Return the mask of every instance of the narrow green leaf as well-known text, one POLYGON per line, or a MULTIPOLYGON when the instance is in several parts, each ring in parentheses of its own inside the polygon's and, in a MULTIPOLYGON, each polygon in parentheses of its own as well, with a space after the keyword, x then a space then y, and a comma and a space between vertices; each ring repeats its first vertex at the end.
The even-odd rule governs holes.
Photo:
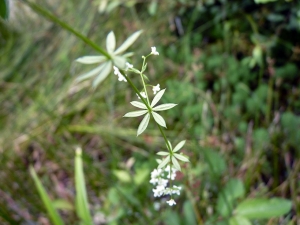
POLYGON ((114 63, 117 67, 121 69, 125 69, 126 62, 126 58, 125 58, 121 56, 114 56, 113 59, 114 63))
POLYGON ((79 148, 76 149, 75 166, 75 178, 76 198, 76 211, 78 216, 82 221, 83 223, 87 225, 91 225, 92 224, 92 220, 91 216, 89 212, 89 208, 88 204, 86 188, 84 174, 83 169, 83 165, 81 156, 83 151, 79 148))
POLYGON ((181 169, 180 165, 175 157, 172 157, 172 161, 173 165, 176 170, 181 171, 181 169))
POLYGON ((156 112, 152 112, 153 117, 154 119, 160 126, 165 127, 166 127, 166 123, 162 116, 161 116, 157 113, 156 112))
POLYGON ((112 69, 112 63, 113 62, 109 61, 105 63, 103 68, 99 75, 95 78, 93 82, 93 86, 94 88, 96 87, 108 76, 112 69))
MULTIPOLYGON (((169 147, 172 149, 172 145, 170 141, 168 140, 169 147)), ((167 147, 168 149, 168 146, 167 147)))
POLYGON ((8 19, 9 15, 9 1, 7 0, 0 0, 0 17, 2 17, 4 19, 8 19))
POLYGON ((240 203, 237 207, 234 214, 245 217, 249 219, 266 219, 274 217, 278 217, 283 215, 287 213, 291 210, 292 206, 292 202, 289 200, 280 198, 264 199, 260 199, 256 198, 258 199, 247 199, 240 203))
POLYGON ((252 224, 247 218, 239 216, 233 216, 235 217, 231 217, 229 221, 229 225, 252 225, 252 224))
POLYGON ((129 175, 128 171, 124 170, 113 170, 113 173, 118 179, 119 180, 122 182, 127 183, 132 182, 132 180, 130 174, 129 175))
POLYGON ((122 53, 134 43, 143 31, 139 30, 141 31, 138 31, 134 33, 124 41, 124 43, 113 53, 116 55, 120 54, 121 53, 122 53))
POLYGON ((144 103, 136 101, 133 101, 129 103, 136 107, 142 109, 147 109, 146 105, 144 103))
POLYGON ((180 154, 174 153, 174 156, 178 159, 184 162, 189 162, 189 159, 187 157, 180 154))
POLYGON ((57 209, 67 210, 71 211, 75 209, 74 208, 72 204, 65 200, 61 199, 56 199, 58 200, 55 200, 52 202, 53 206, 57 209))
POLYGON ((162 111, 170 109, 176 106, 178 104, 168 103, 167 104, 163 104, 155 107, 152 109, 155 111, 162 111))
POLYGON ((152 99, 151 107, 155 107, 153 106, 156 105, 156 103, 160 100, 164 93, 166 89, 162 89, 164 90, 159 91, 155 96, 153 100, 152 99))
POLYGON ((166 166, 168 162, 169 164, 170 160, 170 157, 166 157, 165 159, 164 157, 164 161, 163 159, 158 166, 158 169, 160 169, 166 166))
POLYGON ((60 216, 56 210, 55 209, 46 191, 36 173, 32 166, 31 168, 30 166, 30 173, 33 179, 39 194, 46 208, 49 215, 50 219, 54 225, 62 225, 64 224, 60 216))
POLYGON ((148 113, 143 119, 140 124, 137 131, 137 136, 141 134, 147 127, 149 123, 150 118, 150 114, 148 113))
POLYGON ((175 147, 173 150, 173 153, 179 151, 184 145, 186 141, 187 140, 182 140, 184 141, 179 142, 175 147))
POLYGON ((139 110, 141 111, 136 111, 127 113, 122 117, 137 117, 145 114, 149 111, 145 110, 139 110))
POLYGON ((77 78, 76 79, 77 82, 79 82, 92 77, 98 74, 102 71, 105 66, 105 63, 101 65, 86 73, 81 75, 77 78))
POLYGON ((161 151, 156 153, 157 155, 166 156, 170 154, 169 152, 161 151))
POLYGON ((110 54, 114 52, 116 45, 116 41, 115 36, 113 31, 112 31, 107 35, 106 42, 106 48, 108 52, 109 54, 110 52, 110 54))
POLYGON ((125 59, 126 58, 133 56, 135 54, 133 52, 129 52, 122 55, 125 59))
POLYGON ((105 61, 108 59, 104 56, 85 56, 81 57, 77 59, 76 58, 76 62, 78 62, 84 64, 89 64, 100 63, 105 61))

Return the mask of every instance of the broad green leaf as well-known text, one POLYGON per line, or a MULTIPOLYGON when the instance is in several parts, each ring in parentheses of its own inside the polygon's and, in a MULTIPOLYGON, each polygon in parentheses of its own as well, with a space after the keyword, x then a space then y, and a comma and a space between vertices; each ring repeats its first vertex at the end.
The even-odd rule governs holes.
POLYGON ((166 127, 166 123, 162 116, 161 116, 157 113, 156 112, 152 112, 153 117, 154 119, 160 126, 165 127, 166 127))
POLYGON ((143 119, 140 124, 137 131, 137 136, 141 134, 147 127, 149 123, 150 118, 150 114, 148 113, 143 119))
POLYGON ((117 55, 123 52, 133 44, 137 39, 143 31, 141 30, 142 31, 138 31, 134 33, 129 37, 125 40, 125 42, 113 53, 116 55, 117 55))
POLYGON ((92 219, 89 210, 85 181, 83 169, 83 165, 81 156, 83 151, 79 148, 76 149, 75 166, 75 183, 76 197, 75 201, 76 205, 76 212, 78 216, 84 224, 92 224, 92 219))
POLYGON ((62 225, 64 224, 60 216, 56 210, 55 209, 46 191, 36 173, 33 167, 30 167, 30 173, 34 181, 35 185, 38 190, 38 192, 47 210, 47 212, 49 215, 50 219, 54 225, 62 225))
POLYGON ((147 109, 146 105, 143 103, 137 101, 133 101, 129 103, 136 107, 142 109, 147 109))
POLYGON ((76 58, 76 62, 78 62, 84 64, 89 64, 100 63, 106 61, 107 58, 104 56, 83 56, 85 57, 81 57, 77 59, 76 58))
POLYGON ((197 225, 196 219, 192 203, 189 201, 185 201, 185 202, 183 206, 184 217, 185 221, 184 224, 189 225, 197 225))
POLYGON ((158 155, 165 156, 169 155, 169 152, 162 151, 155 153, 158 155))
POLYGON ((107 35, 106 42, 106 48, 108 52, 108 53, 112 54, 115 49, 116 45, 116 41, 115 36, 113 31, 112 31, 107 35))
POLYGON ((155 107, 153 106, 156 105, 156 103, 160 100, 164 93, 166 89, 162 89, 164 90, 159 91, 155 96, 153 100, 152 99, 151 107, 155 107))
POLYGON ((202 152, 204 152, 204 155, 205 159, 209 166, 209 170, 214 176, 218 176, 222 175, 222 174, 226 169, 226 164, 224 159, 215 151, 211 149, 206 149, 202 152))
POLYGON ((95 68, 89 72, 86 73, 79 76, 76 80, 78 82, 79 82, 94 76, 98 74, 102 71, 105 66, 105 63, 103 63, 103 64, 95 68))
POLYGON ((175 157, 172 157, 172 161, 173 165, 176 170, 181 171, 181 169, 180 165, 175 157))
POLYGON ((93 87, 95 87, 99 85, 109 74, 111 71, 112 67, 112 63, 110 60, 108 63, 107 61, 104 65, 104 67, 98 76, 94 79, 93 83, 93 87))
POLYGON ((118 68, 123 69, 125 68, 126 62, 126 58, 125 58, 121 56, 114 56, 113 59, 114 63, 118 68))
POLYGON ((175 147, 173 150, 173 153, 179 151, 184 145, 186 141, 187 140, 182 140, 184 141, 179 142, 175 147))
POLYGON ((229 220, 229 225, 252 225, 251 220, 250 222, 247 218, 239 216, 233 216, 235 217, 231 217, 229 220))
POLYGON ((9 15, 9 1, 7 0, 0 0, 0 17, 2 17, 4 19, 8 19, 9 15))
POLYGON ((245 217, 249 219, 266 219, 274 217, 278 217, 283 215, 287 213, 291 210, 292 204, 290 200, 279 198, 266 199, 262 199, 256 198, 258 199, 247 199, 240 203, 237 207, 234 214, 245 217))
POLYGON ((145 110, 139 110, 141 111, 136 111, 127 113, 122 117, 137 117, 145 114, 149 111, 145 110))
POLYGON ((52 202, 53 206, 57 209, 67 210, 71 211, 75 209, 74 208, 73 205, 69 202, 65 200, 61 199, 56 199, 58 200, 55 200, 52 202))
POLYGON ((242 181, 241 181, 237 179, 230 179, 225 186, 221 191, 218 196, 217 205, 217 211, 223 216, 227 216, 231 215, 235 201, 237 198, 244 197, 245 193, 244 185, 243 185, 242 181))
POLYGON ((170 157, 167 157, 163 160, 162 160, 158 166, 158 169, 160 169, 166 166, 168 162, 169 164, 170 160, 170 157))
POLYGON ((178 159, 184 162, 189 162, 189 159, 187 157, 180 154, 174 153, 174 156, 178 159))
POLYGON ((162 111, 170 109, 176 106, 178 104, 168 103, 167 104, 163 104, 155 107, 152 109, 155 111, 162 111))
POLYGON ((129 175, 128 171, 122 170, 114 170, 113 173, 121 182, 128 183, 132 181, 130 174, 129 175))

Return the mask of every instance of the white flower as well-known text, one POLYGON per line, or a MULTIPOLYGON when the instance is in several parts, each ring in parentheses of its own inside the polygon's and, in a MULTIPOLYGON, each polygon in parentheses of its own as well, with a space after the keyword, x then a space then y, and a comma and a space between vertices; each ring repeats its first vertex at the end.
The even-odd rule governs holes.
POLYGON ((160 185, 155 188, 157 189, 153 189, 154 195, 154 197, 159 197, 163 195, 165 190, 165 187, 164 186, 160 186, 160 185))
POLYGON ((145 115, 138 128, 137 132, 137 136, 141 134, 147 127, 149 123, 151 114, 158 125, 166 128, 166 123, 162 116, 161 116, 157 113, 154 111, 162 111, 170 109, 176 106, 177 104, 170 103, 166 104, 164 104, 154 107, 161 98, 163 95, 166 89, 163 89, 157 93, 153 99, 150 106, 147 107, 143 102, 134 101, 130 102, 132 105, 138 108, 142 109, 142 110, 131 112, 125 114, 124 117, 136 117, 140 116, 145 115), (150 109, 147 108, 149 107, 150 109))
POLYGON ((114 70, 114 74, 118 76, 118 80, 120 81, 124 81, 127 82, 127 81, 124 76, 123 76, 119 70, 116 66, 113 66, 114 70))
MULTIPOLYGON (((143 98, 147 98, 146 93, 144 92, 140 92, 140 94, 143 98)), ((138 99, 140 99, 140 98, 137 94, 138 99)))
POLYGON ((126 66, 125 71, 128 71, 128 69, 133 68, 133 65, 127 62, 126 61, 126 66))
POLYGON ((156 47, 151 47, 151 54, 155 55, 159 55, 159 52, 156 51, 156 47))
POLYGON ((172 199, 171 199, 168 201, 166 202, 171 206, 176 205, 176 202, 172 199))
POLYGON ((159 90, 160 92, 160 84, 155 85, 157 86, 153 86, 153 89, 152 89, 154 93, 154 96, 159 90))

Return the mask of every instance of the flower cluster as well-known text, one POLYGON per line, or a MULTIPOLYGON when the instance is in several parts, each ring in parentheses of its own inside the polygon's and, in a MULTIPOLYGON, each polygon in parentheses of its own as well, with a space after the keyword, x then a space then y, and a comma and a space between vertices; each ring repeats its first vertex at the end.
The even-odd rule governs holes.
MULTIPOLYGON (((154 169, 151 173, 151 178, 150 183, 156 186, 153 190, 154 197, 160 197, 166 195, 171 195, 175 194, 180 195, 180 193, 181 187, 179 187, 175 185, 172 186, 174 187, 167 187, 168 185, 169 180, 173 180, 176 178, 176 174, 177 170, 168 166, 163 169, 154 169)), ((176 202, 172 199, 166 202, 171 206, 176 204, 176 202)))
POLYGON ((121 81, 127 82, 126 78, 124 77, 116 66, 113 66, 114 70, 114 74, 118 76, 118 80, 121 81))

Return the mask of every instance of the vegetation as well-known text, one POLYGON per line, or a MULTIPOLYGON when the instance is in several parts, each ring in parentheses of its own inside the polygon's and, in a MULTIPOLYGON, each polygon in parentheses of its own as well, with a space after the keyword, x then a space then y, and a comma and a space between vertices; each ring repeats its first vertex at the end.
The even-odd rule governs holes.
MULTIPOLYGON (((300 147, 299 118, 300 106, 299 74, 300 56, 300 2, 294 1, 246 0, 242 1, 210 0, 197 1, 189 0, 141 1, 137 0, 119 1, 58 1, 15 1, 11 2, 0 0, 0 23, 0 86, 1 90, 0 131, 0 224, 78 224, 97 224, 182 224, 229 225, 299 224, 300 210, 300 147), (92 87, 93 79, 77 83, 76 79, 90 68, 74 61, 84 55, 105 55, 107 51, 102 50, 108 33, 113 30, 119 47, 128 36, 139 30, 144 31, 130 49, 134 54, 130 62, 134 65, 142 63, 141 56, 149 54, 152 46, 156 46, 159 56, 147 61, 147 77, 167 90, 160 102, 179 104, 171 110, 164 111, 163 115, 168 125, 168 138, 174 145, 186 139, 182 152, 189 157, 190 164, 181 164, 181 172, 177 172, 176 182, 182 185, 181 194, 172 208, 166 204, 166 199, 153 197, 153 187, 149 182, 153 168, 157 167, 156 152, 167 151, 164 140, 154 123, 150 123, 145 131, 136 138, 136 129, 142 120, 122 118, 126 113, 133 110, 128 103, 137 96, 127 83, 117 81, 116 76, 109 76, 98 85, 92 87)), ((139 83, 139 77, 132 76, 133 82, 139 83)))

